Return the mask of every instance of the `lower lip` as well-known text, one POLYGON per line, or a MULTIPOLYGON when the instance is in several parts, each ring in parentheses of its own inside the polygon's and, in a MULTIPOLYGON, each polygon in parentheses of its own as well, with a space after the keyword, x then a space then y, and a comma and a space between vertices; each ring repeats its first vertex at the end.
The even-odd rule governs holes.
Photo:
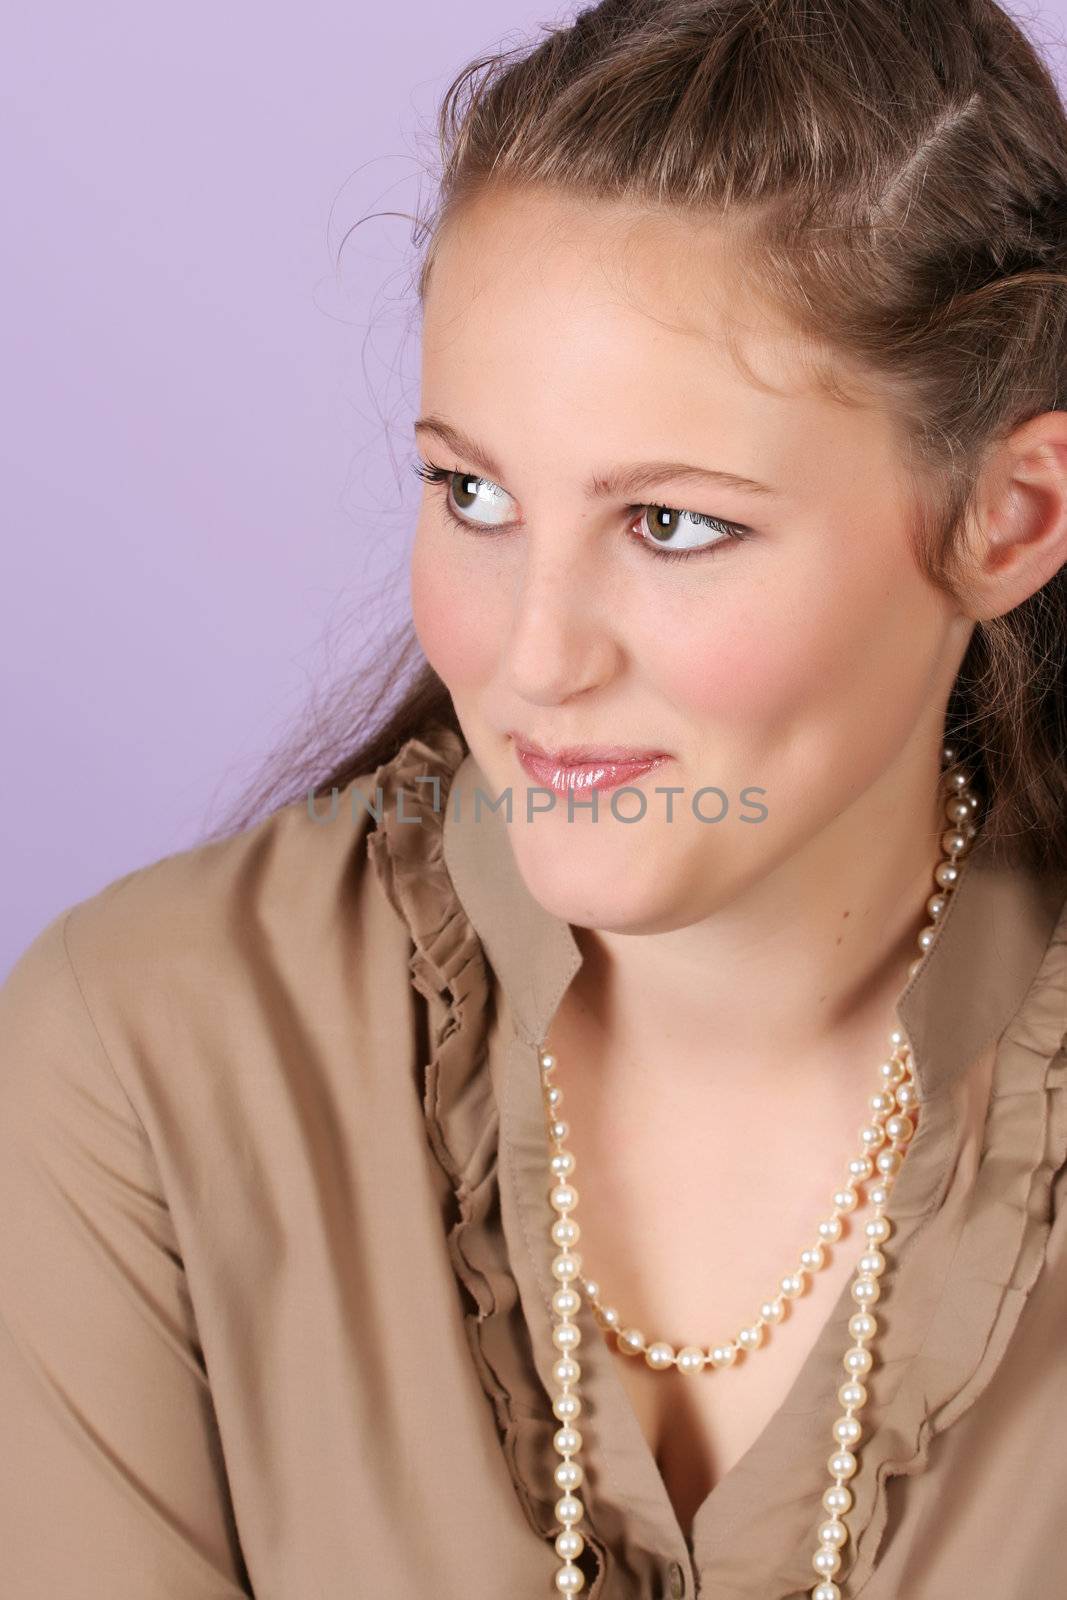
POLYGON ((632 782, 671 758, 665 755, 634 761, 611 760, 590 761, 564 766, 550 758, 542 757, 516 746, 517 758, 525 773, 540 785, 560 794, 593 790, 608 790, 632 782))

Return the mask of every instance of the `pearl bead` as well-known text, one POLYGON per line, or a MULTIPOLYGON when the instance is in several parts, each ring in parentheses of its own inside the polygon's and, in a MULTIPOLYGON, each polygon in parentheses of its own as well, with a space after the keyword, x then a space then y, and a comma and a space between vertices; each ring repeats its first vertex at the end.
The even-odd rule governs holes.
POLYGON ((951 862, 942 862, 935 870, 934 875, 935 879, 942 887, 949 888, 955 887, 960 875, 960 868, 951 862))
POLYGON ((783 1277, 780 1281, 780 1291, 785 1298, 792 1299, 798 1297, 803 1291, 805 1284, 803 1274, 795 1273, 783 1277))
POLYGON ((595 1300, 599 1297, 600 1285, 596 1280, 589 1279, 585 1279, 583 1285, 586 1293, 591 1300, 595 1300))
POLYGON ((567 1184, 560 1184, 553 1188, 550 1194, 551 1203, 557 1210, 566 1211, 576 1206, 579 1196, 579 1192, 574 1186, 567 1184))
POLYGON ((617 1334, 617 1346, 626 1354, 638 1354, 643 1350, 645 1343, 644 1335, 639 1329, 627 1328, 617 1334))
POLYGON ((556 1066, 556 1058, 553 1053, 546 1051, 541 1051, 541 1064, 542 1070, 546 1073, 550 1072, 556 1066))
POLYGON ((585 1580, 584 1575, 581 1569, 568 1563, 557 1570, 555 1581, 557 1590, 562 1594, 577 1594, 584 1588, 585 1580))
POLYGON ((865 1406, 867 1399, 867 1389, 862 1383, 852 1378, 840 1386, 837 1392, 838 1401, 845 1407, 858 1410, 865 1406))
POLYGON ((550 1160, 550 1169, 559 1177, 565 1177, 574 1169, 575 1159, 572 1153, 566 1150, 559 1150, 554 1153, 550 1160))
POLYGON ((878 1123, 869 1123, 862 1126, 859 1134, 861 1142, 868 1151, 875 1150, 884 1143, 885 1137, 884 1129, 878 1123))
POLYGON ((822 1575, 833 1575, 839 1570, 842 1563, 840 1554, 835 1548, 823 1546, 816 1551, 812 1558, 812 1563, 816 1571, 822 1575))
POLYGON ((911 1139, 915 1130, 915 1125, 909 1117, 899 1114, 893 1114, 886 1120, 885 1129, 888 1137, 896 1142, 905 1142, 911 1139))
POLYGON ((818 1223, 817 1231, 822 1239, 828 1242, 835 1242, 840 1239, 843 1231, 840 1217, 833 1216, 818 1223))
POLYGON ((717 1368, 732 1366, 736 1360, 737 1351, 732 1344, 714 1346, 710 1352, 711 1365, 717 1368))
POLYGON ((857 1342, 872 1338, 877 1330, 877 1319, 870 1311, 861 1310, 853 1313, 849 1320, 848 1327, 849 1333, 857 1342))
POLYGON ((556 1417, 562 1422, 569 1423, 575 1420, 581 1412, 582 1406, 581 1400, 576 1394, 570 1393, 558 1395, 553 1404, 553 1411, 556 1417))
POLYGON ((554 1276, 562 1282, 569 1282, 579 1275, 581 1264, 580 1257, 574 1253, 564 1252, 554 1258, 551 1269, 554 1276))
POLYGON ((869 1372, 873 1363, 870 1351, 863 1346, 856 1346, 847 1350, 843 1359, 843 1364, 846 1370, 850 1375, 859 1374, 864 1375, 869 1372))
POLYGON ((876 1165, 879 1172, 886 1177, 895 1177, 902 1167, 902 1156, 899 1151, 892 1149, 881 1150, 876 1159, 876 1165))
POLYGON ((685 1346, 678 1353, 676 1363, 680 1371, 690 1374, 702 1371, 705 1364, 704 1353, 702 1349, 692 1346, 685 1346))
POLYGON ((835 1209, 842 1212, 850 1212, 855 1209, 858 1203, 858 1197, 855 1188, 848 1186, 834 1192, 832 1199, 835 1209))
POLYGON ((845 1450, 836 1452, 829 1458, 827 1463, 830 1474, 836 1478, 847 1478, 854 1475, 858 1466, 857 1458, 850 1451, 845 1450))
POLYGON ((880 1250, 872 1249, 863 1255, 858 1264, 858 1270, 864 1274, 877 1276, 884 1272, 886 1267, 886 1258, 880 1250))
POLYGON ((748 1351, 759 1347, 763 1341, 763 1325, 758 1322, 740 1330, 737 1337, 737 1341, 744 1350, 748 1351))
POLYGON ((553 1331, 553 1341, 560 1350, 569 1350, 576 1347, 581 1342, 581 1331, 577 1324, 571 1323, 563 1323, 556 1326, 553 1331))
POLYGON ((611 1329, 615 1329, 619 1327, 621 1321, 621 1317, 619 1312, 615 1307, 603 1307, 600 1314, 602 1322, 605 1326, 611 1329))
POLYGON ((568 1355, 564 1355, 557 1359, 552 1370, 555 1380, 562 1385, 574 1384, 578 1382, 581 1372, 580 1364, 576 1359, 568 1355))
POLYGON ((567 1494, 557 1501, 554 1510, 557 1521, 568 1526, 581 1520, 584 1514, 584 1506, 580 1499, 573 1495, 567 1494))
POLYGON ((569 1491, 575 1489, 582 1483, 584 1475, 582 1467, 576 1461, 563 1461, 558 1464, 554 1472, 554 1479, 559 1488, 569 1491))
POLYGON ((821 1524, 818 1534, 820 1542, 828 1546, 839 1548, 847 1542, 848 1534, 844 1525, 835 1518, 821 1524))
POLYGON ((843 1416, 834 1423, 833 1430, 833 1436, 840 1445, 847 1448, 858 1442, 862 1434, 862 1428, 860 1423, 855 1417, 843 1416))
POLYGON ((572 1561, 580 1554, 584 1547, 584 1537, 574 1529, 561 1531, 555 1541, 555 1548, 558 1555, 566 1561, 572 1561))
POLYGON ((852 1492, 847 1486, 834 1484, 827 1488, 822 1497, 822 1503, 825 1509, 835 1516, 848 1511, 851 1507, 853 1500, 852 1492))
POLYGON ((655 1341, 645 1352, 645 1360, 647 1365, 655 1370, 662 1370, 674 1364, 675 1352, 671 1345, 662 1341, 655 1341))
POLYGON ((554 1242, 563 1248, 577 1241, 580 1234, 580 1230, 576 1220, 568 1217, 559 1217, 552 1227, 551 1234, 554 1242))
POLYGON ((785 1313, 783 1301, 779 1298, 762 1303, 760 1307, 760 1317, 765 1323, 777 1324, 782 1321, 785 1313))
POLYGON ((547 1092, 547 1097, 549 1105, 554 1108, 562 1104, 563 1098, 562 1092, 558 1086, 551 1086, 547 1092))
POLYGON ((812 1271, 820 1270, 824 1267, 826 1258, 820 1243, 806 1249, 801 1253, 800 1262, 805 1269, 812 1271))
POLYGON ((554 1436, 554 1447, 560 1455, 573 1455, 582 1447, 583 1437, 578 1430, 568 1427, 558 1429, 554 1436))
POLYGON ((892 1178, 886 1176, 868 1190, 868 1198, 873 1206, 882 1207, 888 1203, 892 1184, 892 1178))
POLYGON ((874 1170, 873 1163, 869 1156, 863 1155, 850 1161, 848 1169, 851 1177, 856 1181, 860 1182, 871 1176, 874 1170))
POLYGON ((566 1318, 573 1316, 581 1306, 581 1296, 572 1289, 563 1288, 555 1292, 552 1299, 552 1307, 559 1316, 566 1318))
POLYGON ((868 1239, 880 1243, 890 1236, 892 1226, 888 1218, 883 1216, 870 1219, 864 1226, 864 1231, 868 1239))
POLYGON ((881 1288, 877 1278, 860 1278, 853 1283, 851 1291, 853 1299, 860 1305, 866 1305, 874 1303, 880 1298, 881 1288))
POLYGON ((841 1600, 841 1592, 837 1584, 828 1579, 821 1582, 811 1590, 810 1600, 841 1600))

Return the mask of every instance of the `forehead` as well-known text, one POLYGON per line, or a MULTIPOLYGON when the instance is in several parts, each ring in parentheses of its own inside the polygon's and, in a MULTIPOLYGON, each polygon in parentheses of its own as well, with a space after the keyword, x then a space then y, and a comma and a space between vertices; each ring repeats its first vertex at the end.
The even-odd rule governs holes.
POLYGON ((452 215, 439 234, 424 307, 424 341, 430 353, 447 351, 452 340, 477 327, 507 342, 559 346, 566 336, 605 334, 606 357, 623 342, 628 357, 681 356, 696 352, 715 368, 738 367, 733 378, 775 392, 795 394, 815 389, 796 333, 784 316, 757 299, 746 280, 744 236, 717 220, 614 201, 579 199, 541 185, 516 189, 500 188, 477 194, 452 215))
POLYGON ((541 186, 481 192, 449 217, 438 238, 425 299, 422 336, 423 409, 441 412, 470 432, 564 452, 684 456, 757 478, 805 474, 814 479, 826 464, 812 457, 813 438, 850 456, 857 470, 868 470, 872 454, 888 459, 892 445, 889 418, 853 381, 844 404, 819 383, 814 358, 828 359, 799 338, 783 313, 759 299, 752 288, 751 255, 739 230, 717 220, 612 201, 578 199, 541 186))

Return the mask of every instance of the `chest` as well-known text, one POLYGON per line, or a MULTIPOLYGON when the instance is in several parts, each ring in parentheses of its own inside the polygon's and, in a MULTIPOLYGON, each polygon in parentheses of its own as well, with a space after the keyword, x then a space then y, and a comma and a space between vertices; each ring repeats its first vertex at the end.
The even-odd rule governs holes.
MULTIPOLYGON (((763 1329, 763 1344, 736 1357, 732 1367, 708 1367, 696 1374, 650 1370, 642 1356, 624 1356, 611 1333, 601 1335, 612 1351, 612 1362, 652 1455, 683 1532, 690 1538, 694 1516, 719 1482, 739 1463, 783 1404, 846 1283, 851 1279, 862 1243, 838 1244, 835 1261, 810 1280, 804 1294, 789 1305, 781 1322, 763 1329)), ((763 1269, 760 1293, 753 1294, 752 1273, 747 1269, 732 1278, 718 1275, 706 1290, 686 1290, 680 1276, 678 1300, 694 1307, 681 1317, 671 1316, 669 1298, 658 1300, 639 1324, 647 1341, 664 1337, 678 1349, 685 1343, 711 1347, 734 1340, 740 1328, 756 1320, 761 1303, 775 1295, 779 1277, 792 1268, 779 1238, 753 1254, 763 1269), (731 1308, 744 1304, 744 1316, 731 1315, 731 1308)), ((632 1305, 634 1277, 621 1272, 611 1275, 623 1292, 618 1298, 632 1305)), ((695 1262, 688 1261, 687 1276, 692 1277, 695 1262)))
MULTIPOLYGON (((790 1107, 786 1093, 777 1115, 760 1115, 743 1097, 728 1107, 722 1097, 699 1089, 687 1105, 679 1098, 655 1110, 606 1102, 594 1076, 559 1072, 568 1148, 574 1153, 583 1277, 596 1280, 600 1303, 619 1312, 619 1326, 639 1329, 646 1341, 708 1348, 731 1343, 779 1293, 783 1277, 799 1270, 801 1252, 819 1242, 818 1223, 834 1214, 833 1193, 847 1182, 849 1160, 857 1154, 868 1086, 857 1082, 852 1103, 836 1104, 829 1092, 822 1106, 790 1107)), ((641 1355, 625 1355, 608 1329, 600 1332, 686 1537, 697 1511, 724 1476, 735 1467, 781 1407, 855 1271, 865 1245, 863 1225, 874 1213, 861 1184, 856 1209, 842 1217, 841 1239, 823 1243, 823 1267, 807 1275, 801 1295, 785 1299, 782 1320, 764 1324, 760 1345, 737 1355, 732 1365, 686 1374, 675 1368, 653 1371, 641 1355)))

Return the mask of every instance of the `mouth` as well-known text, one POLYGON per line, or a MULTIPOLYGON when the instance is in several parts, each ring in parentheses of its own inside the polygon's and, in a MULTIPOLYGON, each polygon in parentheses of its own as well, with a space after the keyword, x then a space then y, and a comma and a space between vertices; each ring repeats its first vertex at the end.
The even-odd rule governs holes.
POLYGON ((562 794, 593 789, 606 790, 629 783, 672 758, 667 752, 646 747, 573 745, 550 750, 538 745, 526 737, 512 731, 511 736, 517 759, 524 772, 542 786, 562 794))

